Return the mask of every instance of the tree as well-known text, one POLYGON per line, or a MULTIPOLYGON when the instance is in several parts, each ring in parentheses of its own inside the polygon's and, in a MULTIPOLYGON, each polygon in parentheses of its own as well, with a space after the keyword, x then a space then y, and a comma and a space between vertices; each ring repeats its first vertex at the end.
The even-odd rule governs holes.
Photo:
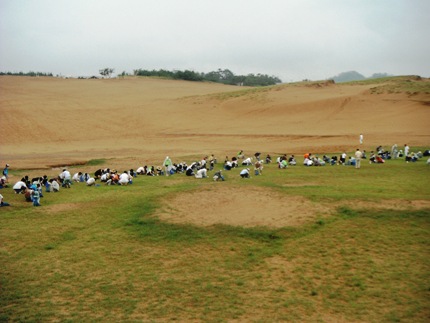
POLYGON ((109 79, 111 75, 114 71, 114 69, 110 68, 102 68, 104 69, 100 69, 99 72, 102 76, 107 77, 109 77, 109 79))

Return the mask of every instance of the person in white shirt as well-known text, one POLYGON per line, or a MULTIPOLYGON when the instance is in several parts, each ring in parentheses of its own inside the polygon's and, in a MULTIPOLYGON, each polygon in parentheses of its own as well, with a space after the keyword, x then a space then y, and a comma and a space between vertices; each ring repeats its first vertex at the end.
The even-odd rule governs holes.
POLYGON ((224 169, 227 170, 231 170, 232 168, 232 163, 230 161, 226 160, 224 164, 224 169))
POLYGON ((393 159, 397 159, 398 157, 398 148, 397 144, 394 144, 391 149, 391 156, 393 159))
POLYGON ((305 158, 303 163, 305 167, 306 166, 311 166, 313 165, 313 161, 309 158, 305 158))
POLYGON ((63 171, 60 176, 63 180, 62 186, 68 188, 72 187, 71 186, 71 176, 70 172, 66 169, 63 169, 63 171))
POLYGON ((83 174, 80 172, 76 173, 75 173, 72 178, 73 181, 76 182, 80 182, 80 176, 83 174))
POLYGON ((249 158, 244 159, 242 163, 242 165, 247 166, 252 165, 252 157, 247 157, 249 158))
POLYGON ((60 189, 59 183, 54 179, 53 179, 51 183, 51 185, 53 192, 58 192, 60 189))
POLYGON ((106 173, 102 174, 100 178, 101 182, 106 182, 108 181, 110 177, 110 173, 106 173))
POLYGON ((241 178, 250 178, 250 169, 248 168, 244 168, 246 169, 243 169, 240 173, 241 178))
POLYGON ((131 179, 130 175, 125 171, 120 175, 119 182, 119 184, 124 185, 128 185, 131 179))
POLYGON ((205 156, 200 162, 200 168, 205 168, 207 163, 207 156, 205 156))
POLYGON ((340 162, 341 164, 345 165, 346 161, 347 155, 344 151, 341 155, 340 162))
POLYGON ((195 178, 201 179, 202 178, 206 178, 207 176, 207 169, 205 168, 201 168, 203 169, 199 169, 195 175, 195 178))
POLYGON ((13 187, 13 190, 14 188, 16 194, 24 193, 27 188, 26 184, 22 181, 18 181, 13 187))
POLYGON ((89 186, 95 186, 96 179, 92 177, 91 177, 86 181, 86 185, 89 186))
POLYGON ((292 166, 295 166, 297 163, 295 159, 295 156, 293 155, 292 154, 288 160, 288 164, 292 166))
POLYGON ((408 145, 406 143, 404 146, 404 155, 405 157, 408 156, 409 152, 409 148, 410 149, 408 145))
POLYGON ((61 178, 65 180, 69 179, 67 180, 70 180, 71 179, 71 175, 69 171, 67 169, 63 169, 62 175, 61 178))
POLYGON ((361 134, 360 133, 359 138, 360 145, 363 144, 363 134, 361 134))

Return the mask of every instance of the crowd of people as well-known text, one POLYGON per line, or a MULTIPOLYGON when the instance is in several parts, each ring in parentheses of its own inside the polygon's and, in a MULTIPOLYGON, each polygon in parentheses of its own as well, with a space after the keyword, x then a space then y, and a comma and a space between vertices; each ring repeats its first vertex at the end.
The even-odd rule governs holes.
MULTIPOLYGON (((214 170, 217 163, 216 157, 212 154, 211 156, 205 156, 199 161, 195 161, 188 165, 186 162, 174 163, 167 155, 162 166, 139 166, 135 172, 132 168, 119 173, 116 169, 105 168, 96 170, 93 175, 79 171, 72 176, 69 170, 65 168, 56 176, 49 179, 47 175, 31 178, 24 176, 11 187, 18 194, 23 194, 26 201, 32 202, 34 206, 40 206, 40 199, 43 195, 43 187, 46 192, 59 192, 61 188, 70 189, 74 183, 84 183, 88 186, 113 185, 119 185, 123 186, 133 184, 133 179, 139 176, 171 176, 175 174, 181 174, 198 179, 208 178, 208 172, 214 170)), ((328 156, 326 155, 320 156, 307 153, 303 155, 303 165, 307 167, 315 166, 336 165, 353 166, 360 169, 362 160, 369 160, 369 163, 383 164, 386 160, 403 158, 407 163, 416 161, 427 156, 427 164, 430 165, 430 150, 411 152, 409 147, 406 143, 402 151, 395 143, 389 151, 380 146, 370 153, 368 158, 366 151, 358 148, 351 157, 345 152, 339 155, 328 156)), ((241 167, 239 174, 240 178, 251 178, 251 171, 249 167, 253 166, 255 177, 263 174, 263 165, 272 163, 272 157, 268 153, 264 159, 259 151, 248 158, 241 149, 237 154, 230 159, 226 155, 222 169, 215 171, 212 177, 214 181, 225 181, 224 171, 229 171, 241 167)), ((279 169, 284 169, 297 165, 296 156, 284 154, 275 158, 279 169)), ((9 187, 9 164, 6 164, 0 179, 0 188, 9 187)), ((0 193, 0 207, 9 206, 0 193)))

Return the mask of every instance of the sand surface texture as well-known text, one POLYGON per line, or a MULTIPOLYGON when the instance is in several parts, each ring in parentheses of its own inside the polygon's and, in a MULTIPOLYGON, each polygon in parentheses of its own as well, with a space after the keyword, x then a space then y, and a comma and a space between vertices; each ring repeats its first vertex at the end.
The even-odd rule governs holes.
MULTIPOLYGON (((235 153, 240 149, 250 152, 291 153, 327 151, 355 150, 360 132, 364 134, 364 147, 370 150, 379 145, 424 145, 430 142, 430 94, 387 93, 372 94, 371 88, 376 85, 346 85, 326 83, 291 85, 283 85, 272 88, 246 88, 216 84, 142 78, 91 80, 48 78, 36 78, 1 76, 0 81, 0 159, 14 164, 14 168, 31 168, 64 165, 102 158, 123 159, 122 163, 129 162, 131 166, 154 160, 163 160, 166 155, 174 157, 215 153, 218 157, 235 153)), ((425 79, 419 82, 430 82, 425 79)))

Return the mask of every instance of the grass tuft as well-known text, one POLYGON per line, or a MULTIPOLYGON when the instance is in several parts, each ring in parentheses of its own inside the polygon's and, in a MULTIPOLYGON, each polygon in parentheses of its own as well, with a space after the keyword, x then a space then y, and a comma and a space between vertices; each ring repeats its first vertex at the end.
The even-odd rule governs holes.
POLYGON ((86 166, 97 166, 102 165, 106 163, 106 159, 94 159, 90 160, 86 162, 86 166))

